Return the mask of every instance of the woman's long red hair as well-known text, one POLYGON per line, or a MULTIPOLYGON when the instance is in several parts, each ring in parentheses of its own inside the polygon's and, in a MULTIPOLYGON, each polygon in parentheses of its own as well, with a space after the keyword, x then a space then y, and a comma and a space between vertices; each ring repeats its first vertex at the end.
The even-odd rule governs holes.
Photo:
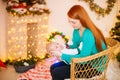
POLYGON ((102 33, 101 32, 92 21, 89 17, 87 13, 83 7, 79 5, 75 5, 67 12, 69 13, 67 13, 70 18, 76 19, 80 20, 81 24, 85 27, 89 28, 92 32, 95 38, 96 44, 97 49, 101 51, 103 50, 102 47, 101 39, 102 40, 105 42, 106 45, 105 39, 102 33))

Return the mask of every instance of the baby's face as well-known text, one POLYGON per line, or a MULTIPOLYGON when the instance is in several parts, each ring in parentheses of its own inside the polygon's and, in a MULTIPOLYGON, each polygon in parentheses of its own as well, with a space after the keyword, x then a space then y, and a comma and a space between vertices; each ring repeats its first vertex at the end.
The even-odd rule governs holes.
POLYGON ((63 47, 60 43, 53 43, 51 46, 51 50, 54 51, 60 51, 64 48, 63 47))

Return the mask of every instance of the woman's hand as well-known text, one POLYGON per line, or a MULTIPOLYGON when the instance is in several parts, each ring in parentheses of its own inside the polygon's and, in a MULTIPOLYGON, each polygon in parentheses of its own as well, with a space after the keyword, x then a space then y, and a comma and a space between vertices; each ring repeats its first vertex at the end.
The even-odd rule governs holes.
POLYGON ((59 51, 51 51, 51 54, 54 56, 61 56, 63 54, 59 51))
POLYGON ((62 53, 59 51, 51 51, 51 55, 58 58, 59 60, 61 57, 62 53))

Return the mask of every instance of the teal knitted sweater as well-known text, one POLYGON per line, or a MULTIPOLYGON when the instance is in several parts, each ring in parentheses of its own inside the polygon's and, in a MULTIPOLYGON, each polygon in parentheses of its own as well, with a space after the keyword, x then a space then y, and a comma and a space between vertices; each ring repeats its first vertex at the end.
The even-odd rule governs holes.
MULTIPOLYGON (((95 39, 93 33, 87 28, 86 27, 83 33, 81 37, 80 35, 79 32, 79 29, 74 29, 72 39, 73 45, 68 46, 71 48, 78 48, 81 41, 83 43, 82 48, 83 49, 79 50, 79 54, 73 55, 65 54, 63 53, 61 57, 61 59, 69 64, 70 62, 71 64, 71 59, 74 58, 80 58, 89 56, 95 54, 99 52, 96 47, 95 39)), ((102 42, 102 47, 105 51, 106 48, 106 44, 105 46, 104 42, 102 42)))

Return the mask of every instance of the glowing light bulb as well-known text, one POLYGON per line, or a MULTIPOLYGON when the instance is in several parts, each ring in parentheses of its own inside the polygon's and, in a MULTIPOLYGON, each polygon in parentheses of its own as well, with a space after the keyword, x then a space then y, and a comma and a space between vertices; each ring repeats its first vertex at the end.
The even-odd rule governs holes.
POLYGON ((46 16, 42 19, 47 20, 49 18, 46 16))
POLYGON ((11 20, 11 23, 14 23, 14 20, 11 20))

